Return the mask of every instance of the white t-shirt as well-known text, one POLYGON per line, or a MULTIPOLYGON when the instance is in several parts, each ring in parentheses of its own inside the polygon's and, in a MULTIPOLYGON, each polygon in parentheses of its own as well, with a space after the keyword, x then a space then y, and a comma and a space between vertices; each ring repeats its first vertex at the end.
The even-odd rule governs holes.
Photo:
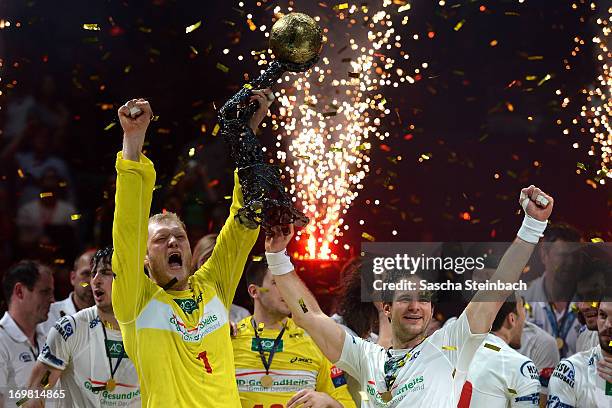
MULTIPOLYGON (((612 407, 612 395, 606 395, 606 381, 597 375, 597 362, 603 357, 600 345, 587 351, 576 354, 567 359, 562 360, 557 366, 549 383, 549 394, 547 402, 547 408, 607 408, 612 407)), ((608 394, 612 394, 612 389, 608 389, 608 394)))
POLYGON ((494 334, 488 334, 484 343, 478 350, 469 368, 467 380, 464 389, 467 393, 471 386, 471 398, 470 406, 491 408, 522 407, 539 407, 540 390, 539 371, 532 361, 519 353, 494 334))
POLYGON ((541 391, 543 394, 547 394, 547 389, 550 378, 556 366, 560 360, 560 356, 556 341, 552 336, 534 324, 526 321, 521 338, 521 347, 518 352, 533 361, 538 370, 540 375, 541 391))
POLYGON ((585 327, 583 331, 579 335, 576 344, 576 349, 578 353, 592 349, 600 344, 599 337, 597 329, 592 331, 585 327))
POLYGON ((31 372, 35 364, 36 359, 45 342, 45 334, 38 326, 36 330, 36 345, 32 345, 26 336, 17 325, 7 311, 0 321, 0 389, 4 402, 4 407, 9 408, 16 407, 16 402, 21 398, 15 398, 9 399, 9 392, 27 388, 31 372))
MULTIPOLYGON (((60 379, 61 388, 66 389, 66 397, 60 401, 59 407, 141 407, 138 377, 134 365, 128 357, 124 356, 113 377, 117 385, 114 391, 92 391, 92 388, 103 386, 110 378, 111 370, 106 352, 105 339, 101 321, 97 314, 97 306, 81 310, 73 316, 65 316, 58 321, 50 332, 38 360, 50 366, 64 371, 60 379)), ((124 350, 120 331, 106 328, 108 342, 113 368, 115 368, 119 357, 124 350)))
POLYGON ((47 335, 51 329, 60 318, 69 315, 73 315, 77 313, 76 308, 72 299, 73 293, 72 291, 66 299, 52 303, 50 307, 48 315, 48 319, 44 322, 39 324, 44 333, 47 335))
POLYGON ((486 334, 471 334, 467 317, 464 311, 457 320, 438 330, 411 351, 404 364, 397 372, 397 377, 391 389, 393 399, 386 405, 380 395, 386 391, 384 365, 388 358, 387 352, 395 357, 405 355, 410 350, 386 350, 382 347, 354 336, 346 335, 341 357, 336 365, 358 380, 369 400, 362 400, 362 407, 429 407, 433 408, 456 407, 466 378, 468 368, 476 352, 486 337, 486 334))

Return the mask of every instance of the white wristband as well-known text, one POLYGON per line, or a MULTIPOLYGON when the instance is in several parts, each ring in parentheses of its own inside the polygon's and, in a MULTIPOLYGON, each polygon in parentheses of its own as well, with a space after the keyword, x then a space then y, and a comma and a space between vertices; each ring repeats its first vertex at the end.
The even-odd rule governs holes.
POLYGON ((540 221, 532 217, 527 214, 525 214, 522 224, 517 234, 518 237, 523 240, 530 243, 537 244, 545 231, 547 225, 547 221, 540 221))
POLYGON ((275 253, 265 253, 269 269, 272 274, 277 276, 286 274, 294 270, 294 266, 291 262, 291 258, 287 254, 286 250, 275 253))

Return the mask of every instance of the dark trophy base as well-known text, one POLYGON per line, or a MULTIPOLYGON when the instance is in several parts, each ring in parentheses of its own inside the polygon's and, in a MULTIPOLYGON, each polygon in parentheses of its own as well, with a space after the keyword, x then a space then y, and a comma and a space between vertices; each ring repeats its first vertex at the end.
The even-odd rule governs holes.
POLYGON ((292 205, 291 199, 280 180, 280 168, 265 163, 261 144, 247 123, 258 108, 256 101, 249 103, 249 99, 252 94, 251 89, 259 89, 271 87, 286 71, 297 72, 303 72, 309 69, 318 61, 318 56, 309 61, 303 64, 295 64, 276 60, 271 62, 267 69, 247 87, 244 87, 229 99, 219 111, 219 119, 221 127, 221 132, 231 149, 231 156, 236 165, 245 203, 244 207, 240 209, 237 216, 240 222, 247 227, 253 229, 261 225, 266 233, 270 233, 273 227, 293 224, 298 227, 304 227, 310 220, 292 205))

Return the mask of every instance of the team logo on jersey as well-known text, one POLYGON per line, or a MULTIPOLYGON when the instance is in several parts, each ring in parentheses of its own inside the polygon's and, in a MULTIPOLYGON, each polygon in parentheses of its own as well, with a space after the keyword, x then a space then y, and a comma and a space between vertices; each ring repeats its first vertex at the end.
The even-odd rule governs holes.
POLYGON ((105 344, 108 355, 112 358, 118 358, 122 356, 125 357, 127 356, 124 351, 124 347, 122 341, 106 340, 105 339, 105 344))
POLYGON ((60 359, 53 354, 51 352, 49 346, 45 343, 41 352, 42 356, 47 360, 53 364, 57 366, 62 367, 64 366, 64 361, 60 359))
POLYGON ((540 398, 540 394, 538 393, 534 393, 525 396, 517 397, 515 398, 515 402, 519 403, 520 402, 526 402, 531 404, 532 405, 539 406, 540 398))
POLYGON ((22 352, 19 356, 19 360, 22 362, 29 362, 33 361, 32 355, 28 352, 22 352))
MULTIPOLYGON (((262 347, 262 351, 267 352, 271 352, 274 345, 275 339, 264 338, 260 338, 259 341, 262 347)), ((259 351, 257 338, 253 337, 252 339, 251 350, 257 352, 259 351)), ((276 347, 275 352, 283 352, 283 340, 281 339, 276 347)))
POLYGON ((523 376, 527 378, 530 378, 534 380, 540 380, 540 376, 537 368, 532 361, 527 361, 521 365, 520 371, 523 376))
POLYGON ((330 372, 330 376, 334 385, 335 389, 341 386, 346 385, 346 379, 342 370, 333 365, 331 368, 330 372))
POLYGON ((173 299, 175 303, 179 306, 184 313, 189 314, 198 309, 197 302, 193 299, 188 299, 173 299))
POLYGON ((62 337, 65 341, 66 340, 74 333, 74 330, 70 321, 68 317, 64 317, 56 323, 54 327, 62 337))
POLYGON ((575 370, 573 365, 570 361, 566 360, 562 360, 557 366, 553 374, 553 377, 558 378, 565 383, 574 389, 575 381, 575 370))
POLYGON ((92 329, 96 327, 98 323, 101 323, 101 320, 99 316, 95 316, 97 317, 95 318, 89 322, 89 326, 91 330, 92 329))
POLYGON ((294 356, 296 357, 291 358, 290 363, 298 363, 313 364, 313 360, 312 358, 308 358, 300 357, 294 356))
POLYGON ((202 317, 197 326, 192 328, 190 328, 177 316, 173 314, 170 318, 169 322, 171 323, 177 332, 179 332, 184 341, 193 342, 199 341, 206 335, 222 326, 225 323, 215 313, 202 317))

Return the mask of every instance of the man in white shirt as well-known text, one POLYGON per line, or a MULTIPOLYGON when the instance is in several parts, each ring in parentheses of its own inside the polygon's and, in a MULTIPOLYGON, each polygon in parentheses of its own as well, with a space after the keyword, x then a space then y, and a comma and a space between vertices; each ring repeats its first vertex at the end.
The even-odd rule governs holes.
POLYGON ((578 307, 585 321, 585 325, 579 334, 576 344, 576 349, 577 353, 589 350, 595 347, 599 344, 599 338, 597 328, 598 302, 579 302, 578 307))
POLYGON ((53 300, 53 275, 49 268, 37 262, 25 260, 15 265, 6 272, 2 280, 2 287, 4 296, 8 304, 8 310, 0 321, 0 387, 0 406, 7 407, 17 407, 16 402, 22 397, 17 391, 25 387, 36 360, 45 342, 45 334, 36 326, 46 319, 50 304, 53 300))
MULTIPOLYGON (((469 366, 474 355, 483 342, 501 306, 509 295, 510 291, 499 291, 493 299, 482 291, 478 292, 457 320, 425 338, 427 327, 433 316, 433 308, 429 294, 424 292, 417 294, 412 291, 394 291, 393 302, 384 304, 385 315, 391 320, 393 347, 387 350, 360 338, 349 335, 336 323, 322 312, 316 300, 296 274, 285 249, 292 236, 293 225, 274 228, 266 238, 266 256, 270 270, 275 276, 275 282, 291 311, 294 321, 310 333, 313 339, 329 360, 358 380, 367 399, 362 399, 362 407, 399 407, 418 406, 438 408, 443 407, 456 407, 464 402, 459 399, 469 366)), ((526 214, 516 239, 504 255, 492 280, 507 283, 517 282, 547 224, 547 220, 552 211, 553 199, 534 186, 522 189, 519 201, 526 214)))
POLYGON ((598 375, 598 369, 602 360, 612 358, 612 301, 600 302, 597 322, 598 328, 599 345, 587 351, 581 352, 561 361, 555 370, 549 384, 549 395, 547 403, 547 408, 608 408, 612 406, 612 383, 605 380, 598 375))
POLYGON ((530 306, 527 319, 553 336, 556 340, 561 357, 565 357, 574 354, 576 349, 576 341, 582 325, 577 318, 577 306, 570 302, 574 295, 576 284, 576 272, 561 267, 575 248, 580 239, 580 235, 576 229, 564 224, 559 224, 548 227, 543 239, 544 245, 540 247, 539 255, 544 267, 544 272, 542 276, 532 281, 528 289, 523 295, 524 299, 530 306), (568 289, 572 293, 567 293, 568 289))
MULTIPOLYGON (((132 362, 125 353, 120 330, 114 315, 111 301, 113 273, 111 268, 112 248, 106 248, 96 252, 93 258, 91 284, 96 305, 82 310, 74 315, 61 318, 50 332, 29 381, 29 389, 36 390, 46 389, 54 386, 58 380, 65 393, 58 400, 58 407, 100 408, 109 406, 118 407, 141 407, 140 391, 137 373, 132 362)), ((37 407, 41 400, 31 399, 25 407, 37 407)))
POLYGON ((522 299, 514 294, 502 305, 493 323, 491 333, 487 335, 484 345, 479 348, 469 368, 467 380, 462 391, 466 399, 471 395, 470 406, 475 407, 498 408, 515 407, 538 407, 540 399, 540 378, 538 369, 531 360, 516 351, 521 346, 521 336, 525 321, 525 311, 522 299))
POLYGON ((75 260, 73 269, 70 273, 70 280, 73 290, 66 299, 52 303, 49 312, 47 320, 40 325, 44 333, 48 334, 49 330, 54 327, 55 323, 62 317, 75 314, 81 310, 94 305, 93 293, 89 284, 91 277, 91 261, 96 251, 92 249, 84 252, 75 260))

